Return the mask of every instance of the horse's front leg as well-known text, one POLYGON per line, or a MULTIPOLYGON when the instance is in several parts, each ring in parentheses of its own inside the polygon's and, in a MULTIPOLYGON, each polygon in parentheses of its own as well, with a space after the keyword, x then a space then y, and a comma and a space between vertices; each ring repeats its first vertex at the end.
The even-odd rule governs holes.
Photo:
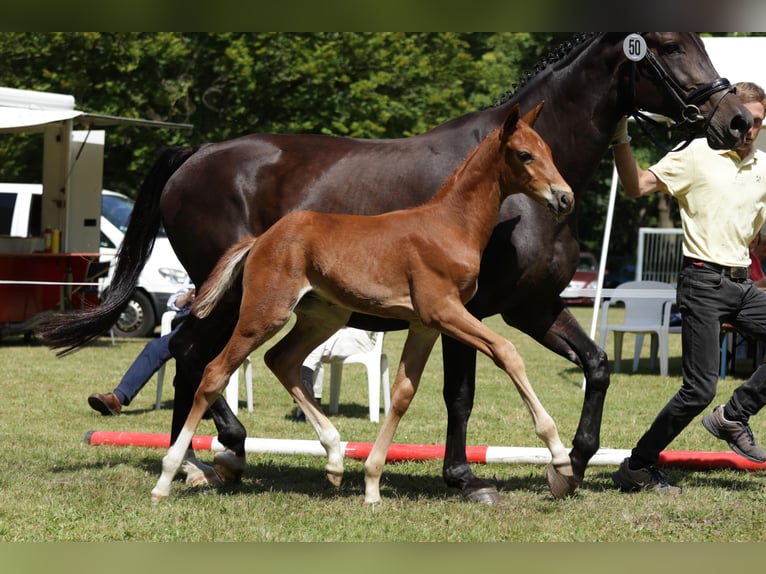
POLYGON ((559 305, 553 309, 548 320, 544 315, 538 314, 530 324, 519 323, 516 316, 512 322, 509 318, 504 317, 509 324, 525 332, 559 355, 569 360, 583 369, 586 383, 583 405, 570 456, 574 477, 578 483, 582 483, 587 465, 600 446, 600 431, 605 399, 610 380, 607 355, 587 334, 569 311, 559 299, 559 305), (546 329, 540 330, 543 325, 547 325, 546 329))
POLYGON ((448 486, 460 489, 465 500, 487 504, 495 504, 501 501, 497 488, 492 484, 476 477, 466 458, 467 426, 472 410, 475 392, 476 350, 447 336, 442 336, 442 343, 444 379, 443 396, 448 414, 447 431, 443 469, 443 478, 448 486))

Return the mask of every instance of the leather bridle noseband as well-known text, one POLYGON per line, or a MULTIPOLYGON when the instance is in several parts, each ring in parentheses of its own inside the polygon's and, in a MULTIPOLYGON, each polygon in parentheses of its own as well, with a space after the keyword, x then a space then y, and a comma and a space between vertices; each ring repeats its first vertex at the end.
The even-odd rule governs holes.
POLYGON ((646 124, 651 124, 656 127, 661 127, 661 123, 641 112, 635 104, 635 85, 639 64, 643 61, 647 62, 662 85, 676 102, 681 110, 682 121, 674 123, 673 127, 692 126, 698 122, 705 121, 699 133, 705 133, 725 96, 730 93, 735 93, 735 89, 726 78, 718 78, 699 87, 687 94, 667 72, 651 50, 647 49, 645 57, 639 61, 632 61, 631 77, 632 109, 627 115, 635 118, 637 124, 656 146, 667 151, 678 151, 688 146, 695 137, 691 136, 677 148, 670 150, 656 139, 646 124), (711 112, 706 118, 700 111, 699 104, 703 103, 718 92, 723 92, 715 103, 711 112))

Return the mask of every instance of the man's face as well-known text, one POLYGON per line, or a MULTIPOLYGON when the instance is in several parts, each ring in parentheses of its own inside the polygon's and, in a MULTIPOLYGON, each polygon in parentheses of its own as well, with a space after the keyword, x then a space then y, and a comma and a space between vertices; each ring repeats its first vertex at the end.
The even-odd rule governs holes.
POLYGON ((750 151, 758 135, 761 130, 765 112, 763 104, 759 102, 751 102, 743 104, 751 113, 753 118, 753 125, 747 133, 743 145, 735 149, 743 156, 750 152, 750 151))

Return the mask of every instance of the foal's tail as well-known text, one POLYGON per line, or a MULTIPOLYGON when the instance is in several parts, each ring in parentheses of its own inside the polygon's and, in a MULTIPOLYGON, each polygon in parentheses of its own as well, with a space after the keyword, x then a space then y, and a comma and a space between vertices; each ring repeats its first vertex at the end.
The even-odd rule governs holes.
POLYGON ((105 298, 99 305, 87 309, 55 314, 36 329, 36 333, 50 348, 64 348, 58 355, 64 355, 74 351, 106 332, 114 325, 135 290, 141 272, 151 253, 161 222, 159 207, 161 192, 172 175, 199 148, 174 146, 163 149, 147 175, 139 191, 124 238, 119 249, 116 260, 116 268, 105 298))
POLYGON ((243 267, 247 255, 256 241, 256 236, 246 236, 231 247, 227 251, 219 260, 212 272, 199 291, 191 308, 191 313, 200 318, 204 318, 210 314, 223 295, 229 288, 243 267))

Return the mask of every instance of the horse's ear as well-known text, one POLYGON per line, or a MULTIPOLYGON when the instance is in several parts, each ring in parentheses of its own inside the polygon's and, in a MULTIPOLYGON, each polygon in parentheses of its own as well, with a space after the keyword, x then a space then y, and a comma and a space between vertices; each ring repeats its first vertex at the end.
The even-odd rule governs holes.
POLYGON ((543 107, 545 101, 541 101, 537 106, 530 111, 522 118, 524 122, 528 124, 529 126, 533 126, 543 107))
POLYGON ((501 136, 506 136, 509 134, 514 132, 516 128, 516 125, 520 118, 520 106, 518 103, 513 105, 504 123, 502 132, 501 136))

